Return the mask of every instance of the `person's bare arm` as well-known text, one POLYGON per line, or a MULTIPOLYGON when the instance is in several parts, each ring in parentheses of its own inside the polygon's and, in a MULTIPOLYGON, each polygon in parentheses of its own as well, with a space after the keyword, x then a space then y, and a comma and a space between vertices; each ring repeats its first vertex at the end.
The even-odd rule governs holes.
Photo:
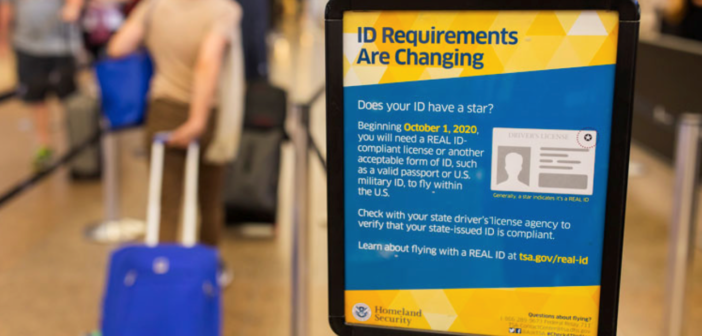
MULTIPOLYGON (((118 58, 126 56, 138 49, 144 39, 145 29, 143 21, 143 12, 135 12, 118 31, 111 39, 106 50, 109 57, 118 58)), ((138 9, 137 11, 145 9, 144 8, 138 9)))
POLYGON ((84 4, 84 0, 65 0, 65 2, 61 12, 61 16, 64 22, 72 23, 77 21, 80 17, 81 12, 84 4))
POLYGON ((13 20, 14 20, 14 8, 13 4, 9 1, 0 1, 0 52, 5 53, 9 48, 10 33, 13 20))
POLYGON ((227 37, 218 32, 212 32, 203 41, 199 54, 194 73, 193 94, 190 106, 190 112, 188 121, 172 133, 169 142, 170 145, 177 147, 186 147, 194 140, 200 137, 205 130, 210 116, 218 83, 219 73, 222 66, 224 54, 228 43, 227 37))

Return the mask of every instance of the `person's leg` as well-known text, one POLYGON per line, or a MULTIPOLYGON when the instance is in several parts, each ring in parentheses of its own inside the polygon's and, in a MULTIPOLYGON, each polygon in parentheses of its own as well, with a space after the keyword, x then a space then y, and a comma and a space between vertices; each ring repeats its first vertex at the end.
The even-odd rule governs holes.
POLYGON ((223 192, 223 188, 225 169, 224 165, 218 165, 209 163, 203 158, 213 140, 217 121, 217 111, 213 110, 206 130, 200 139, 201 148, 201 153, 198 195, 201 219, 200 234, 200 242, 213 247, 217 247, 220 239, 220 233, 224 225, 223 192))
MULTIPOLYGON (((212 164, 203 159, 214 137, 217 120, 217 111, 213 109, 207 129, 200 139, 201 151, 198 192, 198 197, 201 222, 199 233, 199 243, 215 248, 218 248, 221 232, 224 226, 224 217, 223 196, 224 180, 226 169, 224 165, 212 164)), ((233 273, 227 266, 224 260, 220 259, 218 273, 218 282, 221 288, 226 288, 231 284, 233 277, 233 273)))
MULTIPOLYGON (((164 165, 161 204, 161 210, 160 243, 172 243, 180 241, 178 236, 181 213, 184 182, 185 156, 185 151, 176 149, 166 148, 164 159, 164 165)), ((183 123, 187 118, 188 108, 183 105, 158 100, 151 103, 147 116, 146 129, 146 143, 150 153, 153 138, 158 132, 172 131, 183 123)))
POLYGON ((50 132, 50 114, 48 106, 46 102, 36 102, 28 104, 31 110, 34 121, 35 135, 37 142, 41 148, 45 148, 47 149, 52 147, 52 144, 50 132))
POLYGON ((38 148, 33 164, 35 170, 43 170, 51 163, 52 155, 50 129, 50 117, 49 110, 46 100, 49 88, 49 82, 51 62, 47 58, 34 56, 18 51, 17 54, 17 69, 19 82, 18 89, 18 95, 27 105, 31 113, 31 117, 33 121, 35 137, 38 148))
POLYGON ((30 107, 34 122, 35 136, 38 146, 38 148, 33 161, 33 169, 37 172, 47 169, 53 161, 53 149, 50 131, 50 112, 48 106, 45 102, 37 102, 27 105, 30 107))
POLYGON ((213 247, 217 247, 219 243, 220 234, 224 224, 223 191, 225 167, 221 165, 215 165, 206 163, 202 163, 200 168, 199 181, 199 199, 201 214, 200 242, 213 247))
POLYGON ((161 203, 161 216, 160 243, 176 243, 180 241, 179 232, 179 227, 181 219, 184 182, 184 174, 186 158, 184 151, 179 149, 166 148, 165 152, 161 203))

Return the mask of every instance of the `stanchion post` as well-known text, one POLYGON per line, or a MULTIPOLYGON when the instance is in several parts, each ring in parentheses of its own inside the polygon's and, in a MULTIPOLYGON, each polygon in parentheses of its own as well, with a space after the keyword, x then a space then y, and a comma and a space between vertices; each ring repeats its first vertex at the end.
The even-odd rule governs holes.
POLYGON ((113 132, 106 132, 103 137, 101 142, 103 149, 103 165, 104 169, 103 178, 103 196, 105 216, 105 222, 110 222, 118 220, 121 212, 121 204, 119 188, 119 165, 120 167, 119 151, 117 135, 113 132))
POLYGON ((672 219, 670 231, 670 239, 664 327, 663 336, 683 336, 685 332, 685 323, 687 307, 686 297, 690 288, 696 237, 696 223, 700 158, 700 138, 702 123, 702 115, 694 114, 686 114, 679 120, 676 160, 676 172, 672 219))
POLYGON ((292 273, 291 336, 309 336, 309 258, 310 254, 309 241, 309 161, 309 147, 307 131, 309 126, 309 109, 303 106, 298 106, 293 109, 295 125, 292 136, 295 152, 294 196, 293 213, 293 254, 292 273))
POLYGON ((145 233, 145 221, 127 218, 122 218, 121 208, 120 163, 119 134, 109 130, 104 133, 101 140, 101 144, 103 152, 103 176, 102 180, 103 188, 103 197, 104 219, 98 223, 89 226, 85 231, 86 238, 91 241, 101 243, 122 243, 134 240, 145 233))

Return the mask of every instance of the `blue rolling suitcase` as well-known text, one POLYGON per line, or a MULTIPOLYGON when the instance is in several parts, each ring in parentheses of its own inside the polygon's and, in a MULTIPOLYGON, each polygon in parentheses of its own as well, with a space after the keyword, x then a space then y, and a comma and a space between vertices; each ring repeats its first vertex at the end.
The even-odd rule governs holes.
POLYGON ((188 150, 186 167, 184 212, 183 217, 183 245, 171 244, 158 244, 160 217, 160 204, 164 158, 164 137, 159 136, 153 144, 149 195, 146 246, 126 246, 113 253, 111 260, 106 294, 104 299, 102 329, 104 336, 221 336, 221 307, 220 290, 217 283, 218 255, 216 250, 196 244, 197 236, 197 193, 199 154, 199 145, 193 143, 188 150))

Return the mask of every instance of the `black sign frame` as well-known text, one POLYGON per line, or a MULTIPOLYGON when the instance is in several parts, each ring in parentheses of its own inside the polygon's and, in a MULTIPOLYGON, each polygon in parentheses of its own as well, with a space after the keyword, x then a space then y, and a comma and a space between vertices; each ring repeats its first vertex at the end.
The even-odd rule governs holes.
POLYGON ((329 322, 334 332, 341 336, 422 336, 447 334, 438 332, 387 328, 346 324, 345 313, 345 255, 344 118, 343 41, 343 16, 345 11, 432 10, 609 10, 619 12, 620 20, 616 66, 609 173, 607 196, 598 336, 614 336, 617 332, 617 326, 623 243, 631 136, 636 54, 638 41, 640 10, 636 0, 429 0, 330 0, 326 13, 326 45, 328 192, 329 322))

